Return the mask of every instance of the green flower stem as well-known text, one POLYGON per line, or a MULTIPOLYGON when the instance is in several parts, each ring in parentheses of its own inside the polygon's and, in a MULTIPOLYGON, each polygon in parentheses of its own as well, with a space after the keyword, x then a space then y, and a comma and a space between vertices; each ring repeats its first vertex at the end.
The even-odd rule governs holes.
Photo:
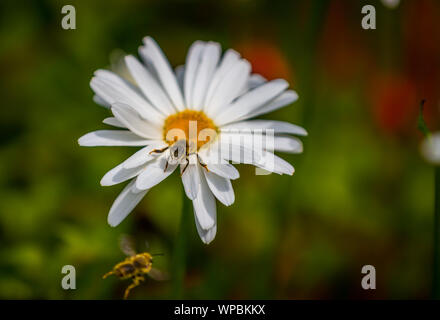
MULTIPOLYGON (((432 298, 439 300, 440 298, 440 166, 434 166, 434 204, 433 239, 433 260, 432 293, 432 298)), ((422 100, 420 104, 420 109, 418 121, 418 128, 421 133, 428 139, 430 135, 430 131, 426 124, 424 119, 423 112, 425 101, 426 100, 422 100)))
POLYGON ((435 196, 434 205, 434 222, 433 255, 433 296, 432 294, 433 299, 440 299, 440 252, 440 167, 436 165, 435 170, 435 181, 434 198, 435 196))
POLYGON ((184 291, 184 279, 186 268, 187 242, 188 240, 188 234, 190 229, 191 215, 191 205, 190 201, 187 197, 183 189, 182 190, 182 211, 180 224, 174 247, 173 266, 173 290, 175 299, 183 299, 184 291))

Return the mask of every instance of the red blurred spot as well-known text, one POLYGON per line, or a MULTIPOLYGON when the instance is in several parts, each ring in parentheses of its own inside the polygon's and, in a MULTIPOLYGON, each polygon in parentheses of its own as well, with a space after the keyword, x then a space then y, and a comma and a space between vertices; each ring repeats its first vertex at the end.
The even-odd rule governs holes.
POLYGON ((370 50, 367 48, 363 38, 364 34, 359 26, 359 17, 354 14, 357 5, 354 1, 350 2, 336 0, 330 2, 327 14, 323 22, 322 35, 319 42, 317 56, 320 67, 333 81, 338 81, 338 84, 350 84, 354 79, 358 78, 367 72, 371 64, 370 50))
POLYGON ((393 75, 391 76, 382 76, 375 79, 373 85, 372 91, 373 103, 373 113, 376 124, 385 132, 392 134, 403 134, 413 132, 415 129, 418 110, 418 105, 416 92, 416 88, 413 82, 406 78, 393 75))
POLYGON ((277 78, 281 78, 291 80, 291 74, 288 62, 281 51, 278 46, 266 40, 258 40, 254 41, 248 41, 238 44, 237 51, 252 64, 252 72, 260 74, 269 80, 277 78))

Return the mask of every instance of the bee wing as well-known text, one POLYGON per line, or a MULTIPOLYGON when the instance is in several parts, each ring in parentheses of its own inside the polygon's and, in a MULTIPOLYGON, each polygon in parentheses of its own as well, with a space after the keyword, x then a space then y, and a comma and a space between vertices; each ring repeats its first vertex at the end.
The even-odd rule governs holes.
POLYGON ((125 255, 132 256, 136 254, 135 247, 134 243, 135 243, 133 238, 125 234, 120 237, 119 245, 121 250, 125 255))
POLYGON ((150 248, 150 245, 148 241, 149 240, 145 240, 145 247, 148 252, 150 248))
POLYGON ((164 281, 169 279, 169 277, 168 273, 159 270, 155 268, 152 268, 148 274, 151 278, 157 281, 164 281))

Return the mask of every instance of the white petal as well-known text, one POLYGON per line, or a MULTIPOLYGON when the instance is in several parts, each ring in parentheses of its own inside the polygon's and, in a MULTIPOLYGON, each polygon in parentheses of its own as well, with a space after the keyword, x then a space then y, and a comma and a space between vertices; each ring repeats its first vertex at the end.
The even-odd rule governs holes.
POLYGON ((163 114, 159 113, 154 107, 150 105, 142 95, 129 83, 123 79, 109 71, 103 70, 99 70, 95 72, 95 77, 92 78, 90 85, 94 91, 110 105, 116 102, 120 102, 128 104, 140 114, 144 118, 156 124, 162 124, 164 118, 163 114))
POLYGON ((199 64, 200 64, 200 57, 205 45, 203 41, 195 41, 191 46, 188 51, 185 67, 184 83, 183 84, 185 100, 187 108, 192 109, 192 97, 194 85, 195 80, 199 64))
MULTIPOLYGON (((253 135, 248 133, 235 134, 229 133, 228 134, 222 133, 219 141, 222 158, 228 160, 238 163, 252 164, 258 166, 268 166, 273 168, 266 169, 271 172, 293 174, 293 167, 282 159, 274 155, 273 151, 278 151, 294 153, 298 153, 302 152, 302 144, 300 140, 296 138, 287 136, 274 136, 274 145, 265 147, 266 146, 256 144, 253 135), (272 160, 265 164, 263 162, 269 160, 272 160), (264 149, 274 149, 265 151, 267 150, 264 149)), ((214 144, 211 148, 214 150, 218 147, 214 144)))
POLYGON ((221 155, 224 159, 232 161, 234 163, 241 163, 250 164, 264 169, 268 171, 280 174, 287 174, 292 175, 294 172, 294 168, 287 162, 274 154, 273 151, 268 151, 261 149, 257 149, 245 142, 246 143, 237 144, 234 140, 231 142, 224 142, 225 146, 221 146, 222 150, 221 155), (228 148, 230 148, 228 154, 228 148))
POLYGON ((276 97, 284 91, 288 87, 288 83, 282 79, 277 79, 266 83, 250 91, 239 98, 229 106, 226 110, 221 112, 218 117, 214 119, 216 124, 221 126, 241 119, 241 118, 251 113, 255 110, 276 97))
POLYGON ((203 51, 200 57, 200 62, 194 82, 192 97, 192 105, 195 110, 200 110, 204 107, 205 97, 213 75, 220 57, 221 49, 220 44, 213 42, 208 42, 204 47, 203 51))
POLYGON ((111 186, 122 182, 131 179, 139 174, 143 169, 143 166, 139 167, 139 166, 134 168, 126 169, 123 167, 123 163, 122 163, 117 166, 106 173, 101 180, 100 183, 103 186, 111 186))
POLYGON ((226 74, 234 65, 240 58, 240 54, 234 50, 228 49, 225 53, 219 66, 215 72, 206 95, 205 103, 205 107, 209 106, 213 95, 222 79, 226 74))
POLYGON ((183 85, 184 80, 185 70, 185 65, 180 65, 175 68, 175 72, 178 83, 181 90, 183 92, 184 88, 183 90, 184 83, 183 85))
POLYGON ((170 175, 176 168, 178 164, 169 164, 166 167, 167 160, 166 153, 155 160, 148 164, 138 177, 136 183, 136 188, 140 190, 150 189, 162 181, 170 175))
POLYGON ((102 107, 110 108, 110 104, 98 95, 95 94, 93 97, 93 101, 99 105, 104 106, 102 107))
POLYGON ((200 166, 197 166, 199 171, 200 181, 200 185, 197 196, 193 201, 193 205, 196 218, 202 229, 207 230, 211 228, 215 225, 216 219, 216 205, 214 196, 210 190, 205 177, 201 170, 200 166))
MULTIPOLYGON (((134 183, 131 188, 131 192, 135 194, 145 191, 145 190, 138 189, 136 186, 136 183, 134 183)), ((149 190, 151 189, 146 189, 149 190)), ((137 180, 137 177, 136 178, 137 180)))
POLYGON ((295 91, 291 90, 288 90, 277 97, 271 101, 246 115, 242 116, 239 120, 243 120, 253 118, 257 116, 271 112, 288 105, 294 102, 298 99, 298 95, 295 91))
POLYGON ((219 176, 212 172, 203 169, 206 179, 210 189, 216 198, 225 205, 228 206, 233 204, 235 200, 235 195, 233 190, 232 185, 230 180, 219 176))
POLYGON ((271 153, 267 152, 262 154, 262 156, 259 160, 254 162, 253 165, 266 170, 272 172, 279 174, 284 174, 293 175, 295 170, 293 166, 283 159, 277 156, 270 152, 271 153))
POLYGON ((200 224, 197 219, 196 213, 194 211, 196 226, 197 230, 200 237, 202 241, 206 244, 208 244, 213 241, 216 235, 217 227, 217 223, 215 222, 214 226, 211 228, 206 230, 202 228, 200 224))
POLYGON ((156 109, 166 115, 176 112, 176 110, 165 93, 160 85, 149 71, 133 56, 130 55, 125 57, 125 61, 128 68, 131 74, 137 83, 144 94, 149 100, 156 109))
POLYGON ((247 85, 249 89, 250 90, 251 90, 267 82, 267 81, 264 77, 259 74, 252 74, 249 78, 248 84, 247 85))
POLYGON ((139 193, 132 193, 131 189, 135 182, 134 180, 128 184, 122 191, 118 196, 114 202, 110 210, 108 217, 108 222, 110 226, 114 227, 120 224, 125 218, 129 214, 145 195, 149 190, 145 190, 139 193))
POLYGON ((293 154, 302 153, 303 151, 303 147, 302 142, 298 139, 293 137, 285 136, 275 136, 274 139, 274 150, 289 153, 295 153, 293 154))
POLYGON ((210 155, 206 155, 200 151, 198 156, 202 159, 200 160, 207 165, 208 170, 220 176, 225 178, 234 180, 239 178, 239 173, 237 169, 232 165, 222 158, 219 153, 211 153, 210 155))
MULTIPOLYGON (((154 64, 151 58, 146 54, 146 50, 144 46, 140 46, 138 50, 139 56, 141 57, 144 64, 148 70, 152 75, 156 81, 162 85, 160 79, 154 66, 154 64)), ((169 97, 168 93, 166 92, 166 88, 163 88, 168 97, 169 97)))
POLYGON ((224 164, 207 164, 208 170, 220 176, 225 178, 234 180, 239 178, 239 173, 237 169, 232 165, 228 163, 224 164))
POLYGON ((118 120, 114 117, 108 117, 103 120, 103 123, 106 124, 117 127, 126 129, 126 126, 123 124, 118 120))
POLYGON ((123 130, 99 130, 97 131, 91 132, 81 137, 78 141, 79 145, 84 146, 144 146, 149 144, 151 141, 140 137, 129 131, 123 130))
POLYGON ((287 122, 270 120, 251 120, 245 121, 237 122, 223 126, 221 129, 222 132, 227 132, 230 130, 241 130, 245 129, 256 130, 263 130, 270 129, 274 130, 274 134, 284 133, 298 135, 303 136, 307 136, 307 131, 301 127, 287 122))
POLYGON ((185 106, 180 88, 179 87, 174 73, 168 61, 160 48, 154 40, 150 37, 145 37, 143 41, 144 41, 145 46, 140 49, 142 56, 145 57, 151 61, 152 65, 156 71, 157 75, 160 80, 163 87, 176 108, 179 110, 184 110, 185 106))
POLYGON ((129 87, 137 92, 139 92, 139 90, 134 86, 125 78, 122 75, 112 71, 105 69, 99 69, 94 72, 95 76, 112 82, 118 85, 124 85, 122 86, 128 85, 129 87))
POLYGON ((117 102, 112 104, 112 111, 116 118, 121 122, 131 131, 137 135, 149 139, 153 139, 158 140, 162 139, 161 129, 157 126, 146 120, 141 118, 139 114, 133 109, 129 106, 123 103, 117 102))
POLYGON ((219 140, 219 146, 215 145, 212 146, 213 150, 219 148, 217 152, 220 152, 222 158, 224 159, 233 161, 233 163, 241 163, 250 164, 257 160, 260 156, 262 150, 256 149, 257 145, 254 145, 253 136, 250 134, 227 134, 221 133, 219 140))
POLYGON ((264 77, 259 74, 251 74, 246 85, 242 90, 239 95, 240 96, 253 89, 267 82, 267 81, 264 77))
POLYGON ((161 141, 156 141, 147 146, 148 147, 143 148, 135 153, 133 155, 123 162, 123 166, 125 169, 129 169, 134 168, 140 166, 145 163, 156 158, 156 155, 152 154, 151 151, 155 149, 161 149, 167 146, 167 144, 166 144, 161 141))
MULTIPOLYGON (((199 172, 197 167, 199 163, 193 163, 189 160, 189 164, 181 164, 181 176, 184 187, 185 192, 189 199, 193 200, 197 197, 198 191, 200 185, 200 181, 199 172), (182 173, 182 172, 183 170, 186 170, 182 173)), ((196 155, 193 156, 197 157, 196 155)))
POLYGON ((212 95, 209 104, 205 107, 206 114, 212 118, 216 116, 222 109, 226 107, 230 104, 232 100, 236 98, 246 84, 247 83, 251 67, 250 63, 243 59, 236 62, 225 75, 220 82, 212 95))

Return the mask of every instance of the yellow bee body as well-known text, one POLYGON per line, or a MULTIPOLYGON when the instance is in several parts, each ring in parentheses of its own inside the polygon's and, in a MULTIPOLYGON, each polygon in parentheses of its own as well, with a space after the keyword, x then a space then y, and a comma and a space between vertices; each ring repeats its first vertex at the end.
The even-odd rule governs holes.
POLYGON ((144 275, 148 275, 155 280, 164 280, 167 278, 164 273, 152 267, 153 255, 147 252, 141 253, 136 253, 133 248, 132 241, 124 236, 121 242, 121 248, 128 256, 125 260, 115 265, 112 270, 105 274, 102 279, 104 279, 113 274, 122 280, 127 279, 132 279, 132 283, 126 288, 124 295, 125 300, 128 296, 130 290, 139 285, 145 279, 144 275))
POLYGON ((151 270, 152 266, 152 257, 149 253, 145 252, 144 253, 140 253, 133 256, 128 257, 123 261, 117 264, 113 268, 113 270, 103 276, 106 277, 111 274, 114 274, 121 279, 126 279, 141 275, 146 274, 151 270))

